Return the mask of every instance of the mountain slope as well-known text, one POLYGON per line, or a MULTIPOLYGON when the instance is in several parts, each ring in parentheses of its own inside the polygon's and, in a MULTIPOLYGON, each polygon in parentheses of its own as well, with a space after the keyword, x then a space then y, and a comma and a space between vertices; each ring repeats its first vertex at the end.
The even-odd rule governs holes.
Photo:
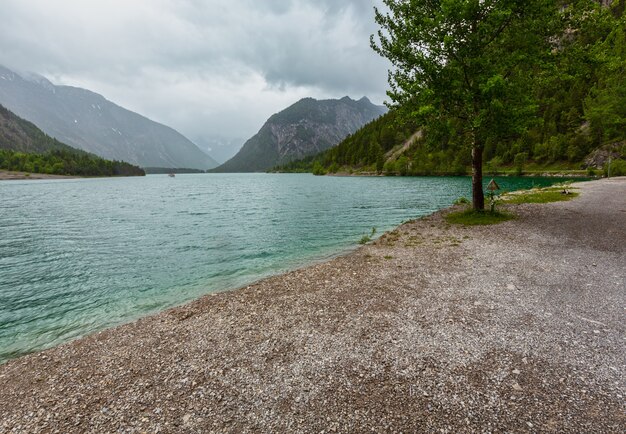
POLYGON ((0 150, 9 150, 26 153, 41 153, 53 150, 75 151, 75 149, 68 146, 49 136, 44 133, 32 123, 17 116, 0 104, 0 150))
POLYGON ((19 117, 0 104, 0 170, 16 171, 20 172, 83 176, 141 176, 145 175, 144 171, 138 167, 125 162, 106 160, 84 151, 72 148, 47 135, 33 124, 19 117))
POLYGON ((239 152, 227 162, 212 171, 217 172, 245 172, 264 171, 275 166, 321 152, 332 147, 370 121, 386 113, 386 108, 374 105, 366 98, 357 101, 345 97, 339 100, 318 100, 307 98, 301 100, 284 110, 270 117, 257 134, 247 141, 239 152))
POLYGON ((198 169, 207 169, 217 166, 216 162, 185 137, 173 129, 125 109, 107 100, 100 95, 84 89, 67 86, 56 86, 43 77, 31 74, 18 74, 0 65, 0 103, 18 115, 34 123, 47 134, 74 147, 87 151, 108 159, 122 160, 145 167, 186 167, 198 169))

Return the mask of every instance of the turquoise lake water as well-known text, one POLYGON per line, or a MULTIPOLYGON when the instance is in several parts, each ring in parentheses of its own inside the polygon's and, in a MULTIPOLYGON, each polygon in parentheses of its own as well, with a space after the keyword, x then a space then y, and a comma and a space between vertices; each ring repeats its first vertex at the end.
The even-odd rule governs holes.
MULTIPOLYGON (((306 174, 195 174, 170 177, 158 175, 135 178, 88 179, 37 181, 13 181, 0 183, 0 363, 10 358, 41 349, 187 301, 207 293, 238 287, 261 278, 329 257, 356 247, 359 239, 376 227, 379 234, 409 219, 419 217, 449 205, 460 196, 470 197, 470 179, 465 177, 434 178, 408 177, 359 178, 355 177, 317 177, 306 174)), ((497 178, 501 188, 511 190, 556 182, 551 179, 525 178, 497 178)))

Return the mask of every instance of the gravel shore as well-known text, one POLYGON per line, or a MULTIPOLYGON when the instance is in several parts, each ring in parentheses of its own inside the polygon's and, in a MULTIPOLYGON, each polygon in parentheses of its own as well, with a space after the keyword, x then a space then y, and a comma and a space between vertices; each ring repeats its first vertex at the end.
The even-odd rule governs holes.
POLYGON ((571 201, 540 205, 518 205, 511 209, 520 218, 490 227, 448 226, 440 213, 408 223, 343 257, 261 281, 238 290, 211 295, 182 306, 45 351, 13 360, 0 367, 0 432, 14 433, 267 432, 520 432, 623 433, 626 429, 626 177, 576 184, 582 195, 571 201))
POLYGON ((72 176, 55 175, 36 173, 19 172, 11 171, 0 170, 0 181, 9 180, 34 180, 57 179, 66 179, 77 178, 72 176))

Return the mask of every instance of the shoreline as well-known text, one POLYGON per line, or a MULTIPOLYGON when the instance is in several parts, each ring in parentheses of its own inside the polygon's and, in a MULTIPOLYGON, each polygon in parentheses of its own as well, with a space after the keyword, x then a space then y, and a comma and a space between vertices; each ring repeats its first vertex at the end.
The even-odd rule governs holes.
MULTIPOLYGON (((483 174, 483 178, 500 177, 504 178, 511 177, 531 178, 535 177, 542 178, 558 178, 567 179, 569 178, 585 180, 599 180, 604 178, 602 177, 596 177, 581 173, 571 173, 561 172, 557 173, 545 172, 540 173, 525 173, 521 175, 517 175, 509 173, 495 174, 483 174)), ((337 172, 335 173, 329 173, 322 175, 315 175, 319 176, 352 177, 430 177, 434 178, 449 177, 471 177, 471 174, 456 175, 452 174, 415 175, 406 175, 404 176, 396 174, 387 175, 383 173, 367 172, 356 172, 352 173, 346 172, 337 172)), ((304 174, 302 173, 313 174, 310 172, 277 172, 268 172, 266 173, 281 174, 304 174)))
POLYGON ((126 175, 104 176, 89 176, 67 175, 60 175, 37 173, 20 172, 12 171, 0 170, 0 181, 29 180, 51 180, 74 179, 100 179, 123 178, 133 178, 147 175, 126 175))
POLYGON ((31 173, 0 170, 0 181, 23 180, 39 180, 62 179, 76 179, 81 178, 76 176, 56 175, 51 174, 31 173))
POLYGON ((620 351, 624 297, 615 278, 625 277, 618 260, 624 256, 624 233, 605 234, 623 217, 626 178, 576 184, 584 194, 570 202, 514 206, 520 219, 495 226, 466 228, 449 225, 441 218, 450 208, 402 225, 367 245, 333 259, 262 280, 239 289, 211 294, 190 303, 47 350, 8 361, 0 369, 0 430, 21 427, 24 432, 59 429, 65 432, 143 430, 171 432, 199 430, 282 431, 300 427, 301 431, 376 429, 380 431, 450 429, 456 432, 489 429, 574 431, 586 427, 603 427, 609 433, 625 422, 618 396, 623 395, 624 368, 620 351), (594 305, 601 292, 612 304, 594 305), (618 207, 614 214, 605 208, 612 203, 618 207), (591 217, 583 224, 581 213, 591 217))

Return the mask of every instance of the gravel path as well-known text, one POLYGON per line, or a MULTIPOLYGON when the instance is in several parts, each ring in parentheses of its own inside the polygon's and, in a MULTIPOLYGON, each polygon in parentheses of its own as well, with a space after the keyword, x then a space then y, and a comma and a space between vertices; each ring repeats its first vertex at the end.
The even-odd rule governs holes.
POLYGON ((189 304, 43 352, 16 359, 0 366, 0 432, 162 432, 183 433, 206 432, 522 432, 623 433, 626 429, 626 332, 626 177, 578 184, 582 196, 569 202, 514 207, 519 219, 488 227, 447 226, 440 213, 407 224, 346 256, 268 279, 242 289, 205 297, 189 304))

